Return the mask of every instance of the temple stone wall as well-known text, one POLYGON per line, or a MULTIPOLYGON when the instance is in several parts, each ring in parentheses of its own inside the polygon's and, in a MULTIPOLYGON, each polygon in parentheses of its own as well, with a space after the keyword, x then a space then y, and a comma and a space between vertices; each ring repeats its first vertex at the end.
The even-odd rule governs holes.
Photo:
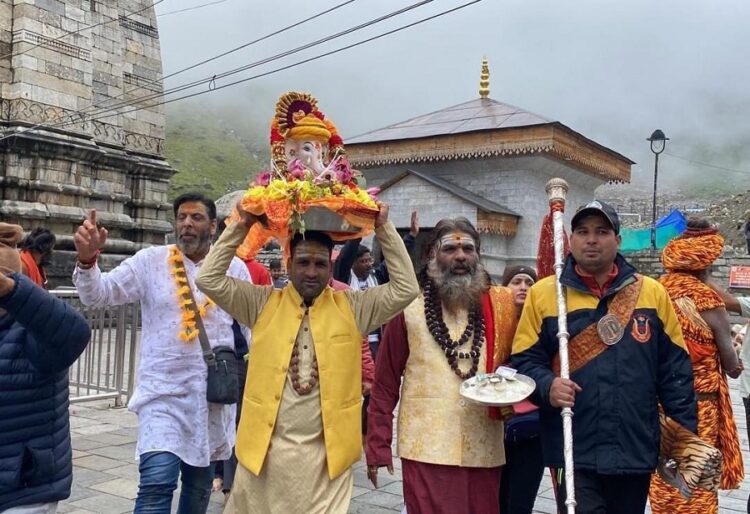
MULTIPOLYGON (((639 252, 625 255, 626 259, 642 274, 653 278, 657 278, 666 273, 660 261, 660 253, 654 255, 649 252, 639 252)), ((711 269, 711 275, 712 279, 725 288, 729 287, 730 268, 733 266, 750 266, 750 257, 746 256, 741 256, 728 255, 718 258, 711 269)), ((747 295, 750 291, 743 289, 738 289, 735 292, 747 295)))
MULTIPOLYGON (((544 156, 500 157, 463 160, 387 165, 360 169, 367 178, 368 186, 378 186, 410 169, 441 178, 520 214, 517 234, 512 237, 488 234, 483 235, 483 259, 493 277, 501 275, 506 265, 526 264, 535 265, 541 223, 549 209, 545 188, 546 182, 553 177, 562 177, 568 181, 570 187, 567 200, 566 225, 568 229, 575 208, 594 199, 594 190, 604 181, 544 156)), ((430 227, 444 217, 465 216, 476 224, 476 208, 463 200, 414 176, 408 176, 378 195, 390 204, 391 218, 398 228, 408 228, 412 211, 417 209, 422 227, 430 227)))
POLYGON ((164 159, 165 118, 163 106, 153 105, 155 98, 147 97, 162 92, 162 70, 156 18, 151 0, 0 0, 0 125, 3 130, 0 145, 0 219, 21 224, 27 230, 40 225, 52 229, 58 237, 59 258, 71 261, 72 233, 91 208, 96 208, 100 222, 111 231, 106 252, 127 255, 148 244, 162 244, 171 227, 167 220, 167 187, 174 171, 164 159), (132 111, 136 100, 145 109, 132 111))

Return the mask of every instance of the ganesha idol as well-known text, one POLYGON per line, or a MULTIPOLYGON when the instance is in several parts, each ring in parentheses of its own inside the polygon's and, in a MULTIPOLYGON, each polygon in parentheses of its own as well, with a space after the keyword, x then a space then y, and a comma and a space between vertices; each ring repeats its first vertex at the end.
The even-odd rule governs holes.
POLYGON ((260 173, 240 200, 243 209, 257 215, 265 214, 268 219, 266 226, 255 225, 237 252, 241 258, 250 258, 270 239, 277 239, 286 250, 288 240, 296 233, 308 230, 324 230, 336 241, 362 237, 372 232, 378 210, 373 191, 361 189, 365 181, 360 173, 350 168, 342 140, 334 124, 318 110, 316 99, 307 93, 290 92, 281 96, 276 105, 275 114, 271 124, 271 170, 260 173))

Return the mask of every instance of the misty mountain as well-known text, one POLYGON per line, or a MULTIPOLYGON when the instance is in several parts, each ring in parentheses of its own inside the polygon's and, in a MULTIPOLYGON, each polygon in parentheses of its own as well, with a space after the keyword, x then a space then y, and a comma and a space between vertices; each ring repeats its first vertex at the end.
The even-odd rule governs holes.
POLYGON ((166 155, 169 162, 177 171, 170 183, 169 196, 170 200, 183 192, 198 190, 215 199, 230 191, 246 188, 248 184, 269 162, 268 136, 264 132, 266 124, 238 106, 201 101, 170 104, 167 109, 167 126, 166 155))

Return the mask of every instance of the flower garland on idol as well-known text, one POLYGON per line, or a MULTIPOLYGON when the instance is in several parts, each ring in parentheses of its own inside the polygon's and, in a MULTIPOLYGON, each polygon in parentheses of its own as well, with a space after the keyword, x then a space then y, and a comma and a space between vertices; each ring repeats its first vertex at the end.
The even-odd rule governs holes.
MULTIPOLYGON (((236 254, 244 260, 253 257, 265 243, 274 238, 288 251, 288 242, 295 233, 317 227, 306 227, 305 214, 311 207, 322 207, 334 212, 355 229, 349 232, 328 232, 335 241, 364 237, 373 231, 378 211, 376 200, 377 189, 367 189, 362 174, 352 169, 346 157, 343 142, 334 124, 317 109, 317 99, 306 93, 290 92, 281 96, 276 106, 276 112, 272 121, 270 138, 272 159, 270 170, 261 172, 241 198, 241 208, 255 215, 265 214, 268 220, 267 226, 254 225, 236 254)), ((230 218, 239 219, 235 211, 230 218)))
MULTIPOLYGON (((176 293, 178 304, 182 312, 182 319, 181 328, 178 334, 181 340, 187 343, 196 339, 199 335, 199 331, 196 324, 194 310, 189 307, 193 302, 182 253, 176 245, 170 248, 170 255, 168 259, 170 266, 170 272, 177 287, 176 293)), ((214 302, 207 298, 204 303, 198 305, 198 310, 201 317, 204 318, 208 308, 215 306, 214 302)))

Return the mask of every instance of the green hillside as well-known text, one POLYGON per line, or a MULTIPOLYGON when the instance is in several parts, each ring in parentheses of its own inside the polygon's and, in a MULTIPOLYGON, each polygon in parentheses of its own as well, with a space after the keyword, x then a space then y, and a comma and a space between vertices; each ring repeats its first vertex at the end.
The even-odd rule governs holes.
POLYGON ((171 180, 169 194, 170 200, 184 192, 198 190, 215 199, 228 192, 247 187, 248 182, 268 163, 268 150, 264 148, 267 139, 245 119, 240 121, 228 111, 219 107, 202 104, 179 104, 167 110, 166 156, 169 162, 177 171, 171 180))

